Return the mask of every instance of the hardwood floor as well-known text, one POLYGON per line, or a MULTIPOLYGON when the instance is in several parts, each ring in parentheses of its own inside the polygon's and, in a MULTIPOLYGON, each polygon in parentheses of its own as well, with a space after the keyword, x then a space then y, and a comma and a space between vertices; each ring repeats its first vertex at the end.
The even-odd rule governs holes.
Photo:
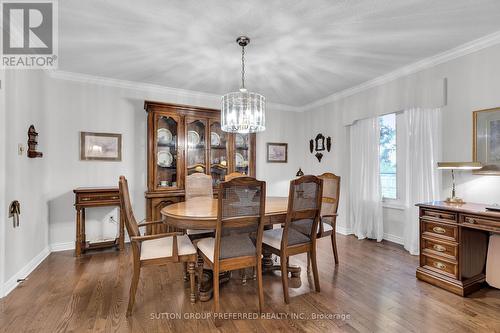
MULTIPOLYGON (((257 332, 289 331, 304 332, 338 331, 353 332, 481 332, 500 332, 500 290, 487 288, 463 298, 419 281, 415 277, 418 258, 408 254, 399 246, 388 242, 360 241, 351 236, 338 235, 340 265, 335 268, 329 237, 318 240, 318 260, 321 288, 321 293, 314 293, 312 276, 303 269, 300 280, 290 279, 291 305, 284 305, 279 272, 264 276, 265 304, 266 315, 275 319, 243 320, 224 320, 221 327, 215 328, 212 319, 166 319, 170 316, 195 314, 208 315, 213 302, 191 304, 189 300, 189 285, 182 280, 182 265, 146 268, 142 271, 133 316, 125 318, 132 265, 128 246, 126 252, 98 252, 75 259, 71 251, 53 253, 30 275, 29 279, 0 302, 0 318, 1 332, 82 332, 87 331, 100 332, 216 332, 252 331, 257 332), (344 318, 306 320, 305 317, 336 314, 348 316, 344 318), (284 314, 296 314, 296 318, 286 318, 284 314)), ((221 311, 228 313, 255 313, 259 307, 255 281, 250 281, 244 286, 235 278, 221 288, 221 311)), ((291 263, 305 267, 306 256, 291 257, 291 263)))

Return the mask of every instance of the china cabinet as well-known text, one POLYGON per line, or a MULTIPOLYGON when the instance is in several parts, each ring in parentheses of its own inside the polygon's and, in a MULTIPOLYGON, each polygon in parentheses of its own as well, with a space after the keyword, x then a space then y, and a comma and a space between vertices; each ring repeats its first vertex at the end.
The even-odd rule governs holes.
MULTIPOLYGON (((157 220, 161 219, 160 209, 170 204, 184 200, 184 185, 186 176, 197 172, 205 173, 212 176, 214 189, 230 172, 239 172, 255 177, 255 146, 256 138, 255 134, 235 134, 223 132, 221 127, 219 110, 191 106, 145 101, 145 109, 147 113, 148 176, 146 196, 146 212, 148 220, 157 220)), ((159 229, 151 230, 147 233, 155 233, 168 231, 159 229)))

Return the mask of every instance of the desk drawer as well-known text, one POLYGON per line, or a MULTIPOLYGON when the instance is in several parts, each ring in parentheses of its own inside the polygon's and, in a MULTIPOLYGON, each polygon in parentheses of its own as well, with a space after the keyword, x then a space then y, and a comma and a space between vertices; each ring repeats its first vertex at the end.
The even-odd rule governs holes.
POLYGON ((421 217, 424 218, 445 222, 457 222, 457 214, 452 212, 427 209, 422 208, 421 211, 421 217))
POLYGON ((431 270, 450 277, 458 278, 458 266, 456 262, 450 262, 452 261, 442 259, 438 257, 433 257, 423 254, 421 256, 421 266, 422 266, 431 270))
POLYGON ((422 240, 422 247, 423 253, 438 255, 440 255, 456 260, 458 256, 458 245, 439 241, 438 240, 430 239, 423 237, 422 240))
POLYGON ((426 236, 430 236, 436 238, 451 241, 458 242, 458 227, 453 225, 436 222, 427 220, 422 218, 421 220, 422 234, 426 236))
POLYGON ((77 203, 83 203, 102 202, 109 202, 107 201, 115 202, 119 202, 119 194, 115 192, 105 192, 103 193, 89 193, 79 194, 77 197, 77 203))
POLYGON ((471 215, 462 215, 461 218, 461 223, 466 226, 479 229, 496 232, 500 232, 500 219, 490 219, 482 217, 479 217, 471 215))

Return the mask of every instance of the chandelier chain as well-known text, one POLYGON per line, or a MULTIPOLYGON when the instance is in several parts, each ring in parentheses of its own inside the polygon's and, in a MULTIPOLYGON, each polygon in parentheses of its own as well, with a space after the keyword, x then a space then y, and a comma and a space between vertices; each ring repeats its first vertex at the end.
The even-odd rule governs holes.
POLYGON ((245 46, 242 46, 242 55, 241 59, 242 65, 241 75, 242 83, 242 89, 246 88, 245 87, 245 53, 245 46))

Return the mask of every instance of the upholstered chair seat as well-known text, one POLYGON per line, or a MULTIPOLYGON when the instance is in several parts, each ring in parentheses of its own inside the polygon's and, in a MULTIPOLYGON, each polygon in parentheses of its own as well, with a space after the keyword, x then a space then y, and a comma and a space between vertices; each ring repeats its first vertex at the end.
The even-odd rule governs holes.
MULTIPOLYGON (((170 257, 173 255, 173 237, 167 237, 143 241, 141 247, 141 253, 140 260, 157 259, 157 258, 170 257)), ((187 235, 177 235, 177 241, 178 255, 185 255, 196 254, 196 249, 187 235)))
MULTIPOLYGON (((293 227, 300 232, 304 234, 308 235, 312 229, 312 226, 313 220, 309 219, 303 219, 305 220, 300 220, 295 222, 293 227)), ((323 230, 325 233, 333 230, 333 228, 331 224, 322 221, 325 219, 321 219, 321 222, 323 226, 323 230)), ((319 234, 320 230, 320 226, 318 225, 317 233, 318 232, 319 234)))
MULTIPOLYGON (((262 242, 274 248, 279 250, 281 247, 281 242, 283 235, 284 228, 278 228, 280 229, 264 230, 262 242)), ((288 245, 290 246, 309 243, 311 241, 309 237, 302 233, 290 227, 288 235, 288 245)), ((309 231, 312 227, 312 221, 311 224, 309 231)))
MULTIPOLYGON (((245 234, 241 235, 233 235, 221 238, 220 259, 226 259, 238 257, 251 256, 255 256, 256 250, 255 246, 253 242, 248 235, 245 234)), ((202 252, 211 262, 214 262, 214 258, 215 238, 211 237, 212 238, 205 238, 198 241, 197 244, 198 250, 202 252)))

